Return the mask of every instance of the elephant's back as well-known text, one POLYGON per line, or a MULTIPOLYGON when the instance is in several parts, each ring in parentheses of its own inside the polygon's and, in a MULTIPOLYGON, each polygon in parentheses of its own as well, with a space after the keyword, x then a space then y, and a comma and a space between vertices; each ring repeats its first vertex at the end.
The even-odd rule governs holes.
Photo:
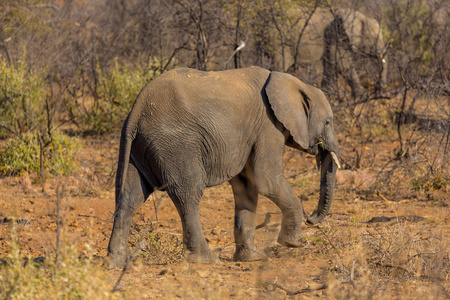
POLYGON ((327 10, 323 9, 318 9, 312 16, 305 27, 305 23, 299 23, 297 31, 299 32, 303 32, 300 41, 298 51, 298 56, 300 61, 305 62, 313 62, 320 61, 324 51, 325 46, 324 35, 325 30, 327 26, 331 23, 333 19, 333 15, 327 10))
POLYGON ((152 107, 147 107, 155 113, 170 113, 184 111, 191 114, 194 118, 202 111, 220 114, 220 111, 232 107, 241 107, 246 105, 255 106, 255 101, 259 101, 258 105, 262 107, 261 92, 270 74, 270 71, 259 67, 249 67, 247 68, 209 72, 186 68, 175 69, 165 73, 155 79, 143 89, 136 102, 152 103, 152 107))
POLYGON ((235 89, 246 85, 255 87, 256 86, 263 86, 269 76, 270 71, 256 66, 251 67, 218 71, 204 71, 188 68, 180 68, 169 71, 159 76, 154 81, 153 88, 158 88, 166 86, 179 86, 183 88, 187 88, 191 87, 200 89, 211 90, 215 87, 220 86, 225 89, 235 89))
POLYGON ((241 170, 251 149, 257 138, 258 128, 262 128, 268 122, 266 108, 261 92, 271 72, 257 67, 214 72, 206 72, 190 69, 178 69, 165 73, 154 80, 143 89, 136 102, 131 114, 140 114, 136 139, 133 148, 142 154, 138 157, 144 158, 142 164, 157 161, 164 165, 160 169, 168 169, 185 164, 187 161, 193 164, 199 163, 206 172, 208 186, 217 184, 227 180, 241 170), (215 174, 213 170, 221 170, 221 174, 215 174))
POLYGON ((227 135, 230 126, 242 127, 245 122, 253 122, 265 113, 265 105, 261 93, 270 75, 270 71, 257 67, 250 67, 241 69, 211 72, 207 72, 184 68, 171 71, 164 74, 154 86, 149 89, 149 99, 155 103, 152 109, 157 122, 164 122, 168 119, 175 119, 172 125, 183 127, 187 122, 197 127, 199 126, 210 132, 223 131, 219 134, 227 135), (182 124, 178 119, 183 120, 182 124))

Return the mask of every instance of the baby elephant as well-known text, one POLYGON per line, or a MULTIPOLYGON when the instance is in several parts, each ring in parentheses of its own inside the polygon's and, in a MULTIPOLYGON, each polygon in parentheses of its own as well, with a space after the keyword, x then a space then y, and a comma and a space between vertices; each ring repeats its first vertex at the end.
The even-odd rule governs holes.
POLYGON ((320 195, 318 207, 312 215, 307 218, 308 223, 315 224, 323 220, 331 206, 336 171, 339 165, 338 158, 339 147, 334 131, 332 110, 323 93, 318 89, 303 83, 293 76, 256 67, 214 72, 206 72, 185 68, 169 71, 150 82, 140 93, 122 128, 116 182, 116 205, 113 228, 108 248, 109 263, 113 267, 123 266, 127 256, 127 244, 132 217, 153 191, 162 190, 167 192, 177 209, 182 222, 185 257, 189 262, 212 263, 218 262, 218 257, 207 245, 199 219, 199 203, 205 188, 217 185, 227 181, 232 185, 235 201, 235 215, 234 234, 236 246, 234 261, 252 261, 264 259, 265 253, 254 245, 256 211, 259 193, 271 199, 282 211, 282 221, 278 241, 281 245, 298 248, 302 243, 301 229, 303 209, 300 201, 283 175, 282 157, 285 144, 314 155, 321 167, 320 195))

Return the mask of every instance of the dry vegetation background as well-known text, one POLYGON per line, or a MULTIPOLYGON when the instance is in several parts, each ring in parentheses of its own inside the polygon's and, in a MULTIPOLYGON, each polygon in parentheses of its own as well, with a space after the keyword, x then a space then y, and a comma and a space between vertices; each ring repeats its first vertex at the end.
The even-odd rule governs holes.
MULTIPOLYGON (((447 0, 322 1, 316 0, 111 0, 88 1, 84 0, 0 0, 0 295, 1 299, 204 298, 249 298, 412 299, 450 299, 450 177, 448 168, 450 120, 450 8, 447 0), (390 64, 387 89, 382 95, 373 93, 378 69, 365 62, 364 53, 353 53, 366 89, 363 95, 354 98, 342 78, 334 92, 328 95, 335 114, 335 124, 340 143, 342 170, 338 171, 334 202, 330 214, 321 225, 304 228, 305 247, 291 250, 276 244, 280 218, 278 208, 265 198, 260 200, 256 243, 270 254, 268 261, 249 263, 232 263, 234 204, 230 187, 226 184, 208 189, 201 203, 202 224, 209 243, 223 261, 216 265, 194 265, 182 261, 181 223, 168 196, 157 191, 135 216, 130 239, 130 252, 136 260, 133 267, 122 270, 108 270, 101 267, 111 229, 114 206, 113 191, 120 127, 140 89, 151 79, 169 69, 186 66, 204 70, 218 70, 255 65, 273 69, 279 48, 294 47, 299 28, 315 10, 320 9, 354 8, 380 21, 390 64)), ((318 199, 319 177, 313 157, 286 148, 285 173, 309 214, 315 207, 318 199)), ((292 72, 305 82, 317 85, 321 76, 312 64, 300 64, 300 68, 292 72)))

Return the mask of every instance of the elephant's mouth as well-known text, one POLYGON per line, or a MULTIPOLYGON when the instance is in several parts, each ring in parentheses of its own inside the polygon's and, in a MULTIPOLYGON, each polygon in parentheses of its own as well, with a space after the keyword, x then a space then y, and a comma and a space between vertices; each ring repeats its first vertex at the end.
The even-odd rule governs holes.
MULTIPOLYGON (((317 156, 318 155, 324 151, 325 151, 329 152, 333 161, 340 170, 341 166, 338 157, 334 151, 327 148, 321 138, 318 138, 314 144, 314 145, 309 147, 306 151, 309 154, 317 156)), ((320 169, 320 160, 317 160, 317 164, 319 169, 320 169)))
POLYGON ((318 137, 320 138, 316 138, 315 142, 307 149, 306 150, 307 153, 315 156, 319 154, 319 148, 320 146, 320 150, 324 150, 324 144, 322 138, 318 137))
POLYGON ((307 153, 315 156, 319 153, 319 150, 317 145, 313 145, 315 146, 311 146, 307 149, 306 150, 307 153))
POLYGON ((307 153, 315 156, 319 154, 319 151, 324 150, 326 149, 324 141, 323 143, 323 138, 319 136, 319 137, 316 138, 314 142, 306 151, 307 153))
MULTIPOLYGON (((337 167, 339 169, 341 169, 341 166, 338 158, 335 152, 331 151, 327 151, 329 152, 334 163, 337 167)), ((321 161, 318 159, 316 159, 317 167, 320 171, 321 165, 321 161)), ((318 151, 317 156, 319 153, 318 151)), ((322 151, 321 149, 320 151, 322 151)))
MULTIPOLYGON (((333 161, 340 170, 341 166, 337 155, 332 149, 328 149, 328 148, 321 137, 318 137, 311 147, 310 145, 310 147, 305 151, 309 154, 316 156, 325 151, 329 152, 333 161)), ((317 160, 318 167, 320 170, 320 162, 321 161, 317 160)))

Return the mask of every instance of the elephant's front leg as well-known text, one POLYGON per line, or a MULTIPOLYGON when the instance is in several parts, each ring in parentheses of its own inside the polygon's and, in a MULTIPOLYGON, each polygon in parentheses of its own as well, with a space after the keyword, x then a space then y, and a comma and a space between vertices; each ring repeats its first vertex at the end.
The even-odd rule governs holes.
POLYGON ((229 181, 232 187, 235 199, 235 215, 234 234, 236 246, 236 251, 233 258, 236 261, 254 261, 261 260, 266 258, 266 254, 254 245, 254 241, 256 224, 256 219, 255 221, 258 197, 258 193, 256 187, 250 179, 246 178, 242 175, 239 175, 229 181))
POLYGON ((302 203, 295 194, 287 181, 284 177, 280 176, 272 185, 273 189, 271 192, 264 192, 263 194, 274 202, 282 211, 282 219, 281 228, 277 242, 288 247, 299 247, 303 245, 304 241, 302 237, 301 228, 303 221, 303 210, 302 203))
MULTIPOLYGON (((255 182, 259 193, 273 201, 280 209, 282 213, 282 217, 281 228, 277 242, 288 247, 300 247, 304 242, 302 237, 301 228, 303 216, 303 210, 302 203, 295 194, 290 185, 283 175, 283 167, 282 163, 283 147, 274 148, 273 146, 268 148, 264 147, 257 152, 258 156, 255 159, 253 166, 255 177, 255 182)), ((272 144, 269 141, 269 146, 272 144)))

